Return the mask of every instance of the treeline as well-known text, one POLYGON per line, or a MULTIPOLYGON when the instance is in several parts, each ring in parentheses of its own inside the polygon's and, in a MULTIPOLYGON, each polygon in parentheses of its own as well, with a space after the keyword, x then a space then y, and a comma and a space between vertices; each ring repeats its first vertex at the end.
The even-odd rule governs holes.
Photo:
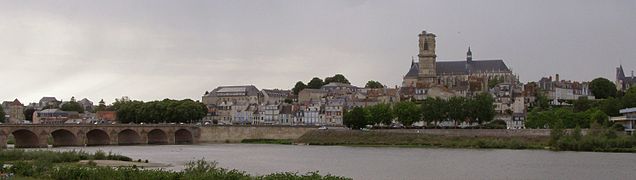
MULTIPOLYGON (((625 93, 617 93, 616 97, 608 96, 604 99, 590 100, 584 97, 578 99, 578 100, 563 102, 565 103, 572 104, 572 106, 552 106, 547 102, 547 98, 540 96, 537 101, 537 102, 528 115, 527 120, 525 124, 527 128, 551 128, 558 124, 562 124, 564 128, 574 128, 578 126, 582 128, 590 128, 595 123, 604 127, 614 127, 615 129, 619 129, 621 125, 615 125, 609 121, 609 116, 620 116, 619 110, 622 109, 636 107, 636 87, 632 87, 625 93)), ((607 94, 615 94, 613 93, 604 93, 607 94)))
POLYGON ((411 126, 412 124, 423 120, 429 124, 438 124, 445 121, 453 122, 457 125, 462 122, 475 123, 481 124, 485 122, 489 122, 494 119, 495 113, 493 104, 494 100, 490 94, 483 93, 471 98, 459 97, 453 97, 447 100, 439 98, 428 98, 420 102, 399 102, 392 106, 387 104, 380 104, 363 108, 359 107, 354 108, 350 111, 346 112, 344 116, 344 125, 351 128, 356 129, 362 128, 368 125, 391 125, 394 119, 398 122, 406 126, 411 126))
POLYGON ((121 123, 185 123, 199 120, 206 116, 207 112, 207 107, 202 103, 188 99, 182 100, 175 100, 165 99, 161 101, 141 102, 143 101, 116 101, 112 107, 117 113, 117 120, 121 123))
MULTIPOLYGON (((340 74, 335 74, 334 76, 330 77, 326 77, 324 80, 318 77, 313 77, 309 82, 305 83, 301 81, 296 82, 296 83, 292 89, 292 91, 296 96, 301 91, 306 88, 311 89, 319 89, 323 86, 333 82, 341 83, 346 84, 351 84, 350 82, 344 75, 340 74)), ((370 80, 365 84, 365 88, 381 88, 385 86, 380 83, 380 82, 372 80, 370 80)))

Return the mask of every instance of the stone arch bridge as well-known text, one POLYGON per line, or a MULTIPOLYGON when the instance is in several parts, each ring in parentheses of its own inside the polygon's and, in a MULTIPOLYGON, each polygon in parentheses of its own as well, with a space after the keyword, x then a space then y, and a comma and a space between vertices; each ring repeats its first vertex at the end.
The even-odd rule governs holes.
POLYGON ((64 146, 87 146, 110 145, 126 145, 149 144, 196 144, 201 136, 200 127, 189 125, 131 125, 127 124, 109 125, 71 125, 65 124, 53 125, 45 125, 0 125, 0 148, 6 148, 8 139, 11 134, 14 138, 14 143, 16 148, 35 148, 48 147, 51 138, 51 145, 55 147, 64 146))

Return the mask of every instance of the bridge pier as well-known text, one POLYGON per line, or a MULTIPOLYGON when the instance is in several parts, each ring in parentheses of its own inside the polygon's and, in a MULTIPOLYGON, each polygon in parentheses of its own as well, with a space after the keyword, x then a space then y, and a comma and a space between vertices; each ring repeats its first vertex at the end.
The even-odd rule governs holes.
POLYGON ((5 134, 0 134, 0 149, 4 149, 7 148, 7 139, 9 137, 5 134))

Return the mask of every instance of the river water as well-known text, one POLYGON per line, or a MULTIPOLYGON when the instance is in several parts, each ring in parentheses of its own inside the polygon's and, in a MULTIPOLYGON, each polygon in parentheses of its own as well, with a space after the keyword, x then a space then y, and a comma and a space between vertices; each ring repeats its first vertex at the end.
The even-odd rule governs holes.
POLYGON ((80 149, 91 152, 101 150, 128 156, 134 159, 147 159, 153 162, 171 164, 170 170, 182 170, 185 162, 202 159, 218 162, 219 167, 242 170, 254 175, 259 175, 285 171, 302 172, 318 171, 322 174, 329 174, 367 180, 380 179, 636 179, 636 154, 620 153, 564 152, 556 152, 540 150, 485 150, 461 149, 405 148, 369 147, 322 146, 272 145, 249 144, 205 144, 199 145, 126 146, 72 147, 52 148, 62 150, 80 149))

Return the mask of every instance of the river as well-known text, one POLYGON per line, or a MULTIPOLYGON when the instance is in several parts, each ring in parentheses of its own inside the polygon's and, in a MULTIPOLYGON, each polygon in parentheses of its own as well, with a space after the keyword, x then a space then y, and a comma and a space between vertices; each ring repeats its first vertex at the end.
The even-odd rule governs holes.
POLYGON ((406 148, 368 147, 325 146, 272 145, 251 144, 205 144, 201 145, 127 146, 75 147, 52 148, 62 150, 80 149, 91 152, 101 150, 128 156, 134 159, 147 159, 153 162, 171 164, 170 170, 181 170, 187 161, 202 159, 218 162, 219 167, 242 170, 255 175, 259 175, 285 171, 298 172, 318 171, 322 174, 329 174, 367 180, 380 179, 634 179, 636 175, 636 154, 622 153, 568 152, 558 152, 539 150, 486 150, 462 149, 406 148))

